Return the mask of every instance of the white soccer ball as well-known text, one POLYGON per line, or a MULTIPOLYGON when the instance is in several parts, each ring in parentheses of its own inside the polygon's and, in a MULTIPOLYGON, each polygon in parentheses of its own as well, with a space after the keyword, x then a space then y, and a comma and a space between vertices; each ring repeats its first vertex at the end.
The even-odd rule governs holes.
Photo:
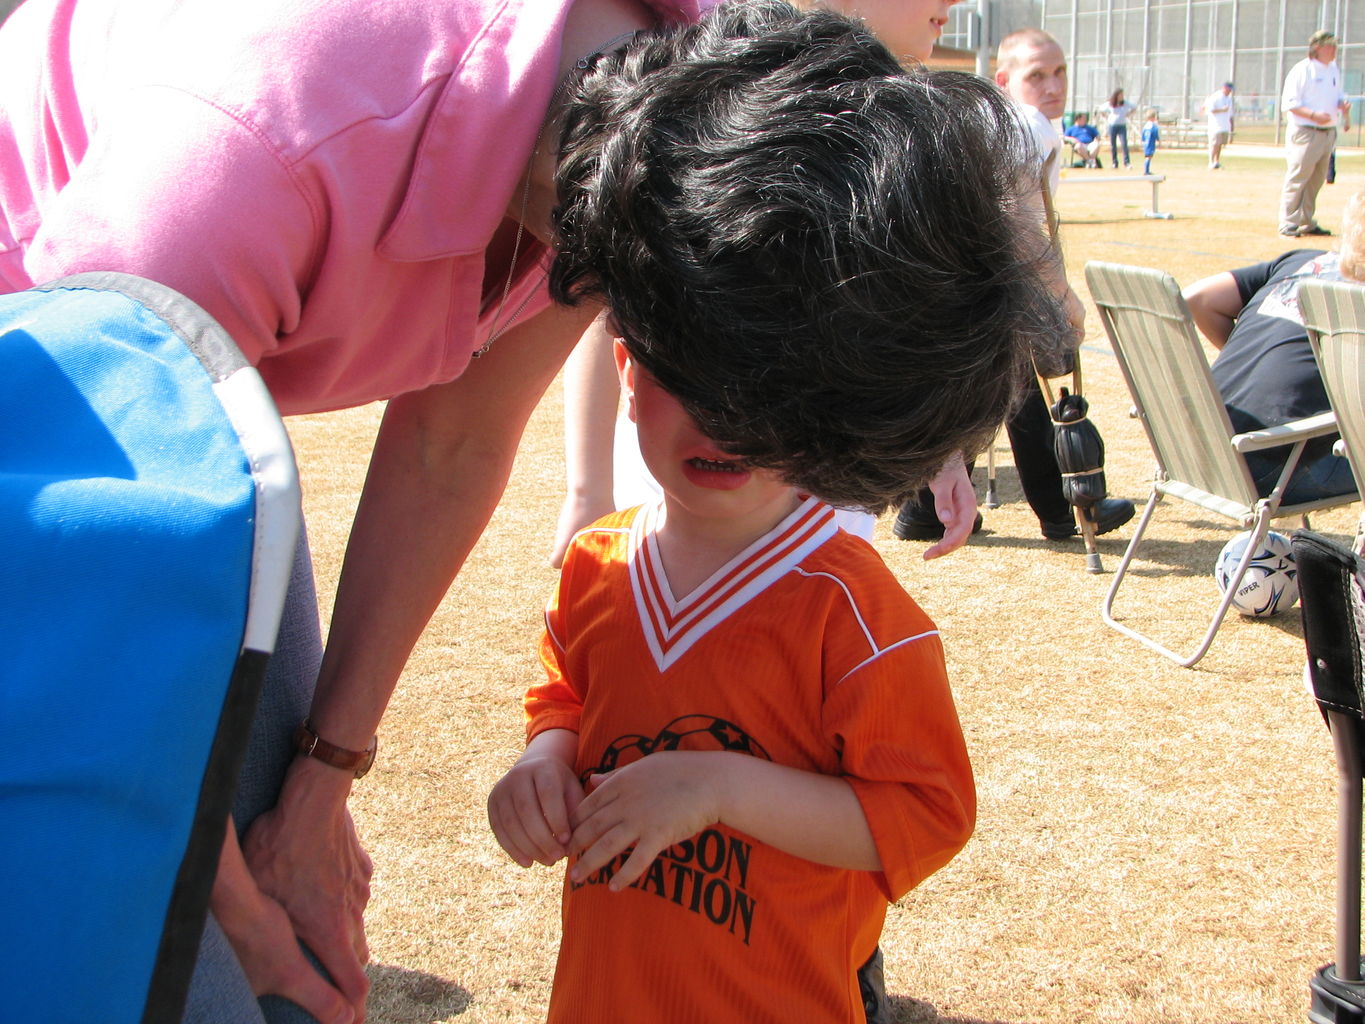
MULTIPOLYGON (((1297 572, 1289 538, 1272 530, 1265 537, 1250 563, 1231 602, 1231 606, 1244 616, 1263 617, 1292 608, 1298 600, 1297 572)), ((1252 536, 1248 530, 1236 536, 1223 547, 1217 559, 1214 574, 1220 592, 1225 593, 1252 536)))

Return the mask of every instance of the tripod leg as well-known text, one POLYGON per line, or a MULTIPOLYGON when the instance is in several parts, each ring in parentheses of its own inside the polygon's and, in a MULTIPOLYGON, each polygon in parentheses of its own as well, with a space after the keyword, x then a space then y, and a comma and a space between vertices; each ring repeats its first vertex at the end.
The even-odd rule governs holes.
POLYGON ((989 509, 997 509, 1001 504, 998 498, 997 488, 996 449, 998 434, 987 450, 987 474, 986 491, 984 504, 989 509))

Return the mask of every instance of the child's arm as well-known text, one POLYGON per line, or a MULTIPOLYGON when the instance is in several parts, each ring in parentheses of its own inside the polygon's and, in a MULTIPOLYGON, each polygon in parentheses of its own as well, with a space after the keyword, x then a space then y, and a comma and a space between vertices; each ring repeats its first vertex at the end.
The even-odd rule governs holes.
POLYGON ((534 862, 551 865, 566 855, 572 831, 570 823, 584 795, 573 769, 578 743, 578 733, 565 729, 548 729, 533 737, 520 758, 495 786, 488 799, 489 820, 499 844, 523 868, 534 862))
POLYGON ((853 788, 842 778, 780 765, 745 753, 672 751, 654 753, 604 776, 595 776, 592 791, 578 807, 570 850, 580 856, 570 876, 578 882, 634 845, 634 851, 614 874, 608 887, 617 892, 636 880, 661 851, 719 822, 783 851, 817 863, 856 870, 879 871, 882 865, 866 818, 853 788))

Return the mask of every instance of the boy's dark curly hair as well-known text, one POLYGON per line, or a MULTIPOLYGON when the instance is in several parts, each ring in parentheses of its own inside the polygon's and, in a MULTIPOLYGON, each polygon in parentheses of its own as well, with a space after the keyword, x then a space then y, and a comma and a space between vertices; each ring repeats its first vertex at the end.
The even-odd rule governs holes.
POLYGON ((1026 375, 1030 339, 1069 331, 1064 314, 1039 277, 1050 251, 1042 228, 1021 197, 1038 187, 1012 107, 993 85, 968 74, 904 69, 864 26, 828 12, 801 13, 779 0, 741 0, 722 4, 694 25, 639 36, 621 52, 602 57, 570 91, 563 125, 552 293, 563 303, 590 296, 605 301, 632 356, 728 451, 836 504, 879 510, 908 496, 957 452, 979 453, 1005 418, 1026 375))

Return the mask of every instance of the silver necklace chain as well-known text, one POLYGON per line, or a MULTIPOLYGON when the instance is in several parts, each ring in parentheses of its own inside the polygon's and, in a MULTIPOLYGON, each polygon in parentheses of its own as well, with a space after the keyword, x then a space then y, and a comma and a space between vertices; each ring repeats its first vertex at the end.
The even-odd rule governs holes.
POLYGON ((547 271, 535 288, 530 289, 505 322, 501 319, 515 275, 525 228, 525 221, 531 187, 532 170, 547 123, 553 118, 559 99, 575 76, 580 76, 591 67, 593 60, 622 42, 636 35, 637 29, 615 37, 591 53, 579 58, 557 87, 547 106, 547 115, 538 130, 527 168, 509 268, 500 299, 492 320, 493 325, 487 338, 479 349, 473 352, 471 358, 478 358, 487 353, 495 341, 512 326, 548 275, 547 271))

